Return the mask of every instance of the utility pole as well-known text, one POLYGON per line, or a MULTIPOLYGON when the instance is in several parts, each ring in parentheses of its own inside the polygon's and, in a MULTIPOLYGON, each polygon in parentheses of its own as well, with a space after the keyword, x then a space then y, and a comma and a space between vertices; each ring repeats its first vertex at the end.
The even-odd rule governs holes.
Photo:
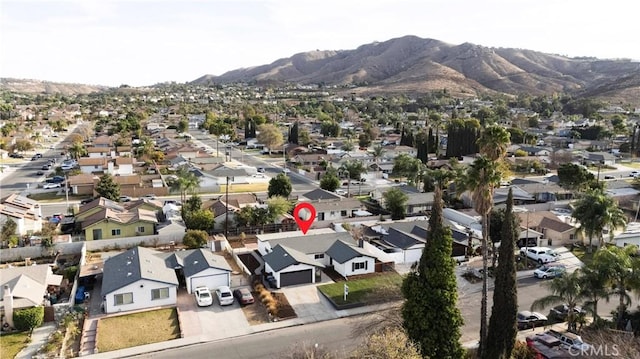
POLYGON ((67 212, 68 214, 72 211, 71 210, 69 203, 69 197, 68 190, 69 192, 68 181, 68 176, 65 172, 65 188, 66 202, 67 212))
MULTIPOLYGON (((229 212, 228 203, 229 187, 229 183, 230 177, 226 175, 226 186, 225 211, 225 239, 228 239, 228 234, 229 216, 228 218, 229 212)), ((233 177, 232 180, 233 182, 233 177)))

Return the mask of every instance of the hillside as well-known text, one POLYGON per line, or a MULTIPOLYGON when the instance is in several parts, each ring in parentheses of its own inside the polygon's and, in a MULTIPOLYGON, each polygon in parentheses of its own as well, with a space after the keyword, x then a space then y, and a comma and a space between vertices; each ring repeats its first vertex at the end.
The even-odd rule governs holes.
POLYGON ((638 102, 637 94, 640 90, 640 63, 627 60, 603 60, 592 58, 572 58, 522 49, 502 48, 490 48, 468 43, 454 45, 431 39, 425 39, 414 36, 407 36, 390 40, 363 45, 353 50, 329 51, 315 51, 296 54, 289 58, 280 59, 270 64, 230 71, 219 76, 205 75, 191 83, 200 84, 243 82, 258 83, 288 83, 339 85, 367 85, 357 90, 367 92, 420 92, 445 88, 454 93, 470 95, 485 92, 497 92, 510 94, 527 93, 537 95, 557 92, 578 93, 585 95, 626 101, 638 102))
POLYGON ((109 88, 105 86, 99 86, 79 84, 60 83, 45 81, 7 78, 0 78, 0 89, 20 93, 26 93, 33 94, 44 93, 48 94, 57 93, 61 93, 66 95, 79 94, 85 94, 107 90, 109 88))

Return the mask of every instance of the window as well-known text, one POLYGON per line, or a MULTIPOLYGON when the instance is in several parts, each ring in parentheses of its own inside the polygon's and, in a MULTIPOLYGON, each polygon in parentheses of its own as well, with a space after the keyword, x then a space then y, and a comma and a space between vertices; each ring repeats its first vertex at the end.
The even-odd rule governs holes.
POLYGON ((143 226, 141 226, 137 228, 137 232, 140 233, 144 233, 145 231, 145 227, 143 226))
POLYGON ((151 292, 151 299, 154 300, 169 298, 169 289, 170 288, 166 287, 164 288, 152 289, 151 292))
POLYGON ((324 254, 315 254, 314 258, 317 259, 322 259, 324 258, 324 254))
POLYGON ((347 215, 347 211, 346 210, 342 210, 341 212, 341 216, 344 217, 348 216, 347 215))
POLYGON ((124 305, 133 303, 133 294, 131 293, 121 293, 123 294, 118 294, 114 295, 114 305, 116 306, 120 305, 124 305))
POLYGON ((121 234, 121 230, 119 229, 114 229, 111 231, 111 235, 114 236, 120 236, 121 234))
POLYGON ((356 262, 352 263, 352 271, 361 270, 366 270, 367 268, 367 263, 366 261, 364 262, 356 262))

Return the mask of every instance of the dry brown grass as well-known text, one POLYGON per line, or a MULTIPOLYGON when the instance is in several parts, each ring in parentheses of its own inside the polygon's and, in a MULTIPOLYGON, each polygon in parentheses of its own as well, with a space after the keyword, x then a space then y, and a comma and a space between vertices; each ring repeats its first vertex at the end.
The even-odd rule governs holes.
POLYGON ((105 352, 137 346, 176 339, 180 337, 180 331, 176 308, 169 308, 126 315, 105 318, 100 320, 97 335, 97 345, 100 352, 105 352))

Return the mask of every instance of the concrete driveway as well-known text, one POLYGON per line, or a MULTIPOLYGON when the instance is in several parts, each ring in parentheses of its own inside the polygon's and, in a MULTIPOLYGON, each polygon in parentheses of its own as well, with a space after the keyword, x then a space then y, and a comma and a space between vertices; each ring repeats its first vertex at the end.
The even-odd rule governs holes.
POLYGON ((196 303, 195 298, 192 294, 187 293, 186 289, 180 289, 178 293, 177 304, 180 314, 180 321, 184 336, 186 338, 199 336, 201 340, 208 341, 220 339, 247 334, 252 332, 248 322, 243 312, 238 303, 228 306, 223 307, 219 305, 214 292, 214 304, 208 307, 198 307, 196 303))

